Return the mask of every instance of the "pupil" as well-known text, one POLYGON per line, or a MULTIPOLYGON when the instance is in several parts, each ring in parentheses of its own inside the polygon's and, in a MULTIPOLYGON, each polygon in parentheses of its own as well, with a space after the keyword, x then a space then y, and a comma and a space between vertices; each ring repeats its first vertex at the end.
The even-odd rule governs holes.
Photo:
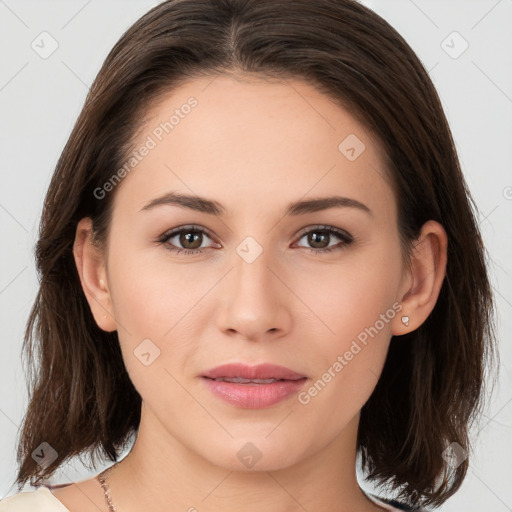
POLYGON ((308 239, 309 237, 309 242, 313 247, 318 248, 323 248, 327 246, 323 243, 327 241, 329 235, 325 233, 318 235, 319 232, 313 232, 309 234, 308 239))
POLYGON ((180 243, 186 248, 191 249, 195 249, 201 247, 201 234, 196 231, 191 231, 189 232, 185 232, 181 234, 180 239, 180 243), (193 245, 186 245, 190 243, 193 245), (194 244, 195 241, 195 246, 194 244))

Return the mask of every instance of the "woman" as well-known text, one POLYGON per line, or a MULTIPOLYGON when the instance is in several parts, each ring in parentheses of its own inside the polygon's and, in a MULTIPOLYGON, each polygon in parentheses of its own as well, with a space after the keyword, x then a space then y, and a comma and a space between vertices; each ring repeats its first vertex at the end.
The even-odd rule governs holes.
POLYGON ((244 511, 332 510, 359 512, 382 510, 423 510, 443 504, 461 485, 468 469, 469 424, 481 401, 485 363, 493 351, 492 300, 482 242, 450 132, 438 96, 420 61, 398 33, 376 14, 353 1, 174 0, 162 3, 135 23, 113 48, 99 73, 56 168, 45 203, 36 255, 42 284, 27 326, 26 347, 38 368, 19 446, 19 489, 28 481, 39 489, 3 499, 0 511, 34 510, 115 511, 155 510, 244 511), (43 483, 67 459, 81 453, 105 456, 116 464, 93 478, 62 487, 43 483), (367 479, 390 490, 387 499, 363 492, 355 476, 358 456, 367 479), (133 432, 137 438, 127 457, 118 462, 119 454, 133 432))

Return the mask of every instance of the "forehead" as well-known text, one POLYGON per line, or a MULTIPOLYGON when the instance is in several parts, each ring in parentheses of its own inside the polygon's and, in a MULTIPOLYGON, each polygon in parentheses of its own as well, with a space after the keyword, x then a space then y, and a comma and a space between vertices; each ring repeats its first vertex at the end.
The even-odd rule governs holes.
POLYGON ((380 147, 369 131, 349 113, 311 85, 298 79, 281 81, 253 77, 235 78, 223 75, 198 78, 187 82, 162 97, 148 110, 132 146, 134 151, 147 148, 123 180, 120 195, 130 199, 129 203, 139 208, 149 199, 169 190, 179 190, 212 196, 229 206, 247 207, 247 198, 267 200, 271 197, 288 202, 304 196, 335 192, 370 202, 394 202, 383 164, 380 147))

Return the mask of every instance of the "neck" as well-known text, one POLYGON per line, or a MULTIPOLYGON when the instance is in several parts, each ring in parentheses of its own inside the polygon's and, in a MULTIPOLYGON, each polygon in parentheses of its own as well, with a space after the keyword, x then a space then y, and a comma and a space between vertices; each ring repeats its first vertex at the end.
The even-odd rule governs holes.
POLYGON ((250 469, 242 471, 213 464, 190 447, 183 444, 164 428, 147 406, 143 402, 140 425, 135 443, 129 454, 111 470, 109 483, 112 499, 118 511, 127 512, 144 509, 196 512, 222 511, 227 512, 262 512, 295 512, 299 510, 362 512, 382 510, 367 498, 358 485, 355 468, 358 415, 326 446, 290 465, 282 460, 275 468, 264 465, 264 457, 250 469))

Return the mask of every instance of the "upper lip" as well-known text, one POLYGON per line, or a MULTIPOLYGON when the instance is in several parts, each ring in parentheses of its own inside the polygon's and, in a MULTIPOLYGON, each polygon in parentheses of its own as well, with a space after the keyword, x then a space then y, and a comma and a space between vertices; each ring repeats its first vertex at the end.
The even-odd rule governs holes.
POLYGON ((210 369, 201 376, 213 379, 220 378, 233 378, 238 377, 246 379, 270 379, 297 380, 307 377, 288 368, 273 364, 266 363, 252 366, 241 363, 229 363, 210 369))

